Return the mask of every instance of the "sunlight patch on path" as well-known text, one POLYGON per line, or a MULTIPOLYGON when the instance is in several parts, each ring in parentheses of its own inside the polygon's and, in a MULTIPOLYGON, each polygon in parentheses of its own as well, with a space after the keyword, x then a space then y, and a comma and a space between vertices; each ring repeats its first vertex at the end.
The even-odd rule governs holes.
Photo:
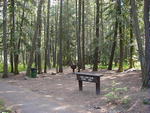
POLYGON ((60 106, 53 109, 55 110, 53 111, 64 110, 70 107, 70 105, 63 105, 65 106, 60 106))

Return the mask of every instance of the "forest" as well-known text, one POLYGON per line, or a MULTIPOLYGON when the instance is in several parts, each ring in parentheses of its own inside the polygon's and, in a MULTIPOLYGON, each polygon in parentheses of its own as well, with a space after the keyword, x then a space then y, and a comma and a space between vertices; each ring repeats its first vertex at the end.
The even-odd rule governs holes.
POLYGON ((140 80, 140 89, 149 90, 150 86, 150 0, 0 0, 0 73, 3 78, 10 79, 12 74, 14 76, 22 76, 21 74, 26 77, 31 76, 31 68, 37 69, 37 74, 43 76, 53 70, 51 74, 59 74, 65 76, 66 70, 69 70, 71 65, 76 65, 77 67, 76 73, 89 70, 92 72, 102 72, 99 70, 104 70, 109 72, 114 71, 120 74, 130 71, 138 71, 137 75, 140 80))

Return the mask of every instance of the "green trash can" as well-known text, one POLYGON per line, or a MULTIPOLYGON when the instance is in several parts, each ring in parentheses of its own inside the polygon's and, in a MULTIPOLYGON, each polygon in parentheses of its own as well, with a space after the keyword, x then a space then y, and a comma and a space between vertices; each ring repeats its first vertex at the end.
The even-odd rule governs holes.
POLYGON ((34 78, 38 77, 37 76, 37 69, 35 68, 31 68, 31 76, 29 77, 34 78))

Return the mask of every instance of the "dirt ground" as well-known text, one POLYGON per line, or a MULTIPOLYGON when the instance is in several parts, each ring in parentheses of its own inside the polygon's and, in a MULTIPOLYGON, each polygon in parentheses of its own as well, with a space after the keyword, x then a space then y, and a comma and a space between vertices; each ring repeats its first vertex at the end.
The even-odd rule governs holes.
MULTIPOLYGON (((60 74, 52 74, 56 72, 55 71, 54 69, 50 70, 47 74, 42 74, 38 75, 38 78, 28 78, 26 81, 24 73, 15 76, 11 76, 8 80, 7 78, 6 81, 13 85, 19 86, 25 88, 27 88, 32 91, 40 94, 48 98, 52 98, 57 101, 61 101, 64 105, 68 105, 73 109, 82 113, 150 113, 150 106, 148 105, 144 105, 143 102, 144 98, 150 98, 150 91, 148 90, 141 90, 141 78, 140 71, 136 70, 132 70, 123 72, 122 73, 118 73, 115 71, 100 70, 96 73, 101 73, 104 75, 101 79, 101 94, 96 96, 95 91, 95 83, 92 83, 84 82, 83 91, 79 91, 78 86, 78 82, 76 79, 76 75, 71 72, 73 71, 69 68, 65 68, 64 73, 60 74)), ((90 71, 92 70, 88 69, 84 71, 87 72, 92 72, 90 71)))

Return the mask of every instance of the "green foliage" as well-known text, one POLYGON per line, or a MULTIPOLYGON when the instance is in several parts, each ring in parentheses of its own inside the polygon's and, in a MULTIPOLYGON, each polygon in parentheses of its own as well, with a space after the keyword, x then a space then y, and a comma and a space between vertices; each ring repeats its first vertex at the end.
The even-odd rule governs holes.
POLYGON ((4 72, 3 71, 3 65, 4 64, 0 63, 0 73, 4 72))
MULTIPOLYGON (((140 62, 135 62, 134 65, 135 70, 136 69, 140 69, 141 67, 140 66, 140 62)), ((129 68, 129 64, 125 62, 124 61, 124 66, 123 64, 124 70, 130 69, 129 68)), ((107 69, 108 67, 108 65, 99 65, 98 68, 101 69, 107 69)), ((89 64, 86 64, 86 68, 92 68, 93 65, 89 64)), ((118 66, 113 65, 113 69, 118 69, 118 66)))
POLYGON ((107 69, 108 66, 104 65, 106 66, 102 65, 99 65, 99 68, 102 69, 107 69))
POLYGON ((127 87, 122 87, 124 88, 113 88, 112 87, 113 91, 118 92, 124 91, 128 91, 127 87))
MULTIPOLYGON (((25 71, 26 70, 26 66, 22 65, 24 64, 19 64, 18 67, 19 72, 25 71)), ((4 64, 0 63, 0 73, 4 72, 3 71, 3 65, 4 64)), ((9 73, 11 69, 10 65, 9 64, 8 69, 9 73)))
POLYGON ((20 72, 25 71, 26 71, 26 66, 22 65, 24 64, 19 64, 19 66, 18 67, 20 72))
POLYGON ((128 91, 128 88, 126 87, 120 88, 116 88, 116 87, 118 83, 117 83, 114 81, 113 80, 112 86, 113 87, 109 89, 112 90, 104 96, 106 97, 108 102, 115 103, 115 104, 119 102, 123 104, 128 104, 129 103, 131 99, 128 97, 122 97, 122 95, 123 93, 128 91))
MULTIPOLYGON (((140 62, 138 61, 139 62, 134 62, 134 64, 133 68, 137 69, 141 69, 140 62)), ((125 70, 129 69, 129 62, 124 62, 123 69, 124 67, 124 71, 125 70)), ((117 66, 113 65, 113 69, 118 69, 118 64, 117 66)))
POLYGON ((119 98, 116 94, 115 92, 109 92, 109 93, 105 95, 107 97, 108 101, 113 101, 117 99, 119 99, 119 98))

